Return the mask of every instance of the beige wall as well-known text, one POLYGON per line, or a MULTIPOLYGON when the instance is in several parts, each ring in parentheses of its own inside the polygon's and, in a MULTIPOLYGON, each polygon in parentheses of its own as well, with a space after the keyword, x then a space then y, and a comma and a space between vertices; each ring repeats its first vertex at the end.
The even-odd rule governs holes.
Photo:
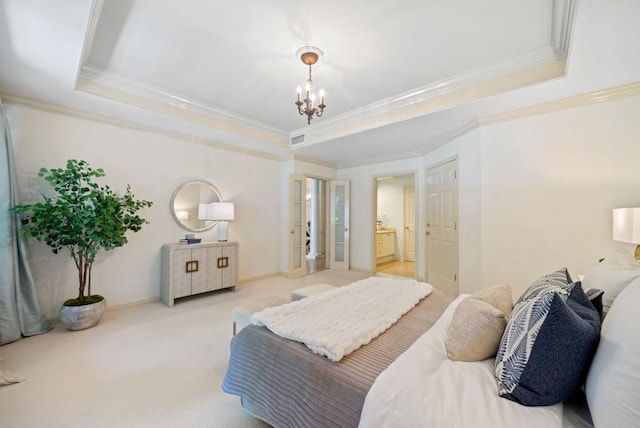
POLYGON ((425 219, 425 172, 427 168, 455 156, 459 161, 460 241, 459 292, 471 292, 498 283, 510 283, 517 295, 536 278, 555 268, 567 266, 574 275, 583 274, 601 258, 616 251, 631 251, 631 245, 614 243, 611 238, 611 208, 640 205, 640 121, 640 96, 634 96, 480 127, 422 157, 343 169, 339 171, 339 176, 352 180, 352 216, 351 255, 352 267, 361 270, 371 270, 372 176, 414 170, 419 172, 416 194, 418 207, 418 277, 426 278, 425 219))
MULTIPOLYGON (((160 248, 163 243, 176 241, 186 232, 176 225, 169 214, 169 199, 174 189, 185 180, 204 179, 216 185, 225 199, 236 202, 236 220, 230 224, 230 239, 240 242, 240 278, 246 279, 286 272, 288 257, 288 186, 290 173, 351 180, 351 268, 371 272, 374 266, 373 225, 373 177, 413 172, 417 174, 418 233, 416 262, 419 278, 426 278, 425 221, 425 169, 454 156, 458 158, 460 174, 460 292, 472 292, 499 282, 512 283, 516 295, 537 277, 560 266, 567 266, 573 274, 583 274, 600 258, 621 247, 630 252, 630 246, 611 241, 611 208, 625 206, 640 206, 640 124, 636 123, 640 107, 640 95, 551 113, 482 126, 423 156, 335 170, 329 167, 296 160, 276 161, 63 115, 10 105, 7 109, 14 143, 23 202, 35 201, 47 186, 35 175, 40 166, 59 167, 69 158, 80 158, 107 170, 106 182, 119 191, 130 183, 137 197, 155 201, 155 205, 143 213, 150 222, 140 233, 130 235, 129 245, 106 254, 94 266, 94 290, 106 295, 112 306, 155 299, 159 296, 160 248)), ((68 257, 52 255, 47 246, 31 241, 31 260, 43 309, 48 317, 55 317, 61 301, 75 294, 74 269, 68 257)), ((199 235, 205 240, 215 240, 215 230, 199 235)))
POLYGON ((482 172, 482 243, 481 250, 483 287, 502 282, 511 283, 515 290, 522 290, 535 278, 558 267, 567 266, 574 275, 583 274, 601 258, 614 251, 617 245, 612 240, 612 208, 627 206, 640 206, 640 120, 640 96, 635 96, 482 127, 482 172))
MULTIPOLYGON (((46 183, 35 175, 40 167, 62 167, 68 158, 86 159, 92 166, 105 168, 105 182, 117 191, 123 191, 129 183, 136 197, 153 201, 153 207, 143 210, 142 215, 151 222, 141 232, 128 234, 129 243, 123 247, 104 254, 96 262, 93 269, 93 292, 105 295, 111 306, 155 299, 160 295, 160 249, 162 244, 176 242, 188 232, 174 223, 169 210, 170 198, 175 188, 187 180, 199 179, 211 182, 220 190, 224 199, 235 203, 236 219, 229 226, 230 239, 240 243, 240 278, 245 279, 275 274, 280 271, 280 238, 281 162, 174 139, 159 135, 38 110, 8 105, 7 110, 14 143, 21 195, 25 203, 38 201, 43 190, 48 190, 46 183)), ((67 255, 53 255, 47 246, 30 240, 31 264, 42 306, 47 318, 56 317, 60 305, 65 299, 76 295, 75 268, 67 255)), ((206 241, 216 240, 216 228, 196 235, 206 241)))

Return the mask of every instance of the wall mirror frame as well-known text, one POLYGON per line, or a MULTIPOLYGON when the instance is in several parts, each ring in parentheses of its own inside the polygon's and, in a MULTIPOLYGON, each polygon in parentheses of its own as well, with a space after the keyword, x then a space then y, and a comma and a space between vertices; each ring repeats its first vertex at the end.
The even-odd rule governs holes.
POLYGON ((182 184, 173 192, 170 202, 170 208, 171 214, 174 220, 179 226, 188 231, 195 232, 204 232, 213 228, 217 223, 216 221, 202 220, 198 219, 198 214, 199 204, 223 201, 222 196, 218 189, 212 184, 206 181, 200 180, 191 180, 182 184))

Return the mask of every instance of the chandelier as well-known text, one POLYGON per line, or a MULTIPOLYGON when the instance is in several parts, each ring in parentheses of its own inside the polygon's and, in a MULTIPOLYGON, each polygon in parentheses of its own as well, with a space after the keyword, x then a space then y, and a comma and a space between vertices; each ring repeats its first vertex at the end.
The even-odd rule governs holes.
POLYGON ((312 78, 312 66, 318 61, 319 57, 322 53, 320 49, 310 46, 306 46, 298 50, 297 54, 299 55, 302 62, 309 67, 309 75, 305 87, 305 98, 302 100, 302 88, 298 85, 297 92, 297 99, 296 104, 300 115, 306 115, 309 124, 314 115, 317 117, 321 117, 326 106, 324 103, 324 91, 322 88, 319 92, 320 102, 316 107, 314 104, 316 97, 314 90, 312 78))

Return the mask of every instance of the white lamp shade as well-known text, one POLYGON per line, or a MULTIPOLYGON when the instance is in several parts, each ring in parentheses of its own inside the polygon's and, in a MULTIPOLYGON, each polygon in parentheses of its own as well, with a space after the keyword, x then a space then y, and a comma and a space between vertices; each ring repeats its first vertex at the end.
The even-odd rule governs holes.
POLYGON ((212 204, 202 203, 198 205, 198 219, 201 220, 211 220, 211 214, 212 216, 210 205, 212 204))
POLYGON ((210 210, 211 220, 225 221, 234 220, 235 216, 234 208, 234 204, 231 202, 216 202, 209 204, 210 210))
POLYGON ((613 210, 613 240, 627 243, 640 244, 640 208, 620 208, 613 210))

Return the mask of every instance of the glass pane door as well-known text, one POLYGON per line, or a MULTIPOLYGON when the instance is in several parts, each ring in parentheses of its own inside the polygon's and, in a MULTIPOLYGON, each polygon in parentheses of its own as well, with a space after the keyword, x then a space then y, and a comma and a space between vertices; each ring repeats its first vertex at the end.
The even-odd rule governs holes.
POLYGON ((330 265, 331 269, 336 269, 349 270, 349 181, 343 180, 333 180, 331 183, 331 245, 332 250, 330 261, 330 265))
POLYGON ((289 264, 289 269, 288 276, 291 278, 305 275, 306 266, 305 261, 305 233, 306 227, 304 219, 306 206, 305 195, 305 189, 306 177, 299 175, 292 175, 290 181, 290 215, 289 264))

